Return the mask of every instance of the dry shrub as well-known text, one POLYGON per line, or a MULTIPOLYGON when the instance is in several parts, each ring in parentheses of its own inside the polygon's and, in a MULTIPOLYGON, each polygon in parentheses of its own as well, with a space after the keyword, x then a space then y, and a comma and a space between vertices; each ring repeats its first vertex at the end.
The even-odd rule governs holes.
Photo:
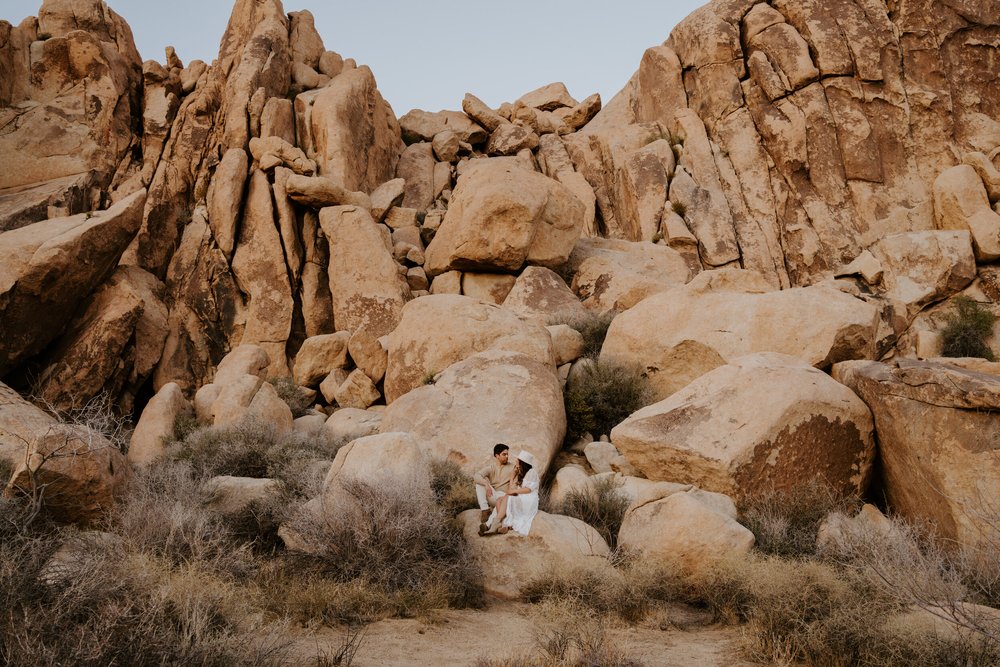
POLYGON ((432 487, 436 501, 449 516, 454 516, 465 510, 478 508, 478 503, 472 477, 463 471, 459 465, 449 460, 435 459, 431 461, 432 487))
MULTIPOLYGON (((277 665, 286 662, 288 645, 283 627, 266 623, 252 609, 252 599, 223 566, 230 563, 212 546, 202 549, 193 544, 204 536, 216 543, 215 535, 188 520, 174 521, 174 527, 188 534, 182 540, 166 539, 163 532, 149 531, 136 535, 129 532, 136 524, 111 524, 111 537, 80 535, 67 529, 17 530, 0 538, 0 646, 0 663, 7 665, 150 665, 173 664, 212 665, 277 665), (58 549, 68 550, 71 564, 54 571, 46 565, 58 549)), ((150 517, 150 521, 162 521, 163 515, 150 517)), ((1 510, 18 510, 6 505, 1 510)))
POLYGON ((296 384, 291 377, 283 377, 269 380, 279 397, 287 404, 291 411, 294 418, 298 418, 310 413, 311 403, 309 399, 309 395, 304 388, 296 384))
POLYGON ((992 335, 997 317, 987 308, 967 296, 956 296, 951 302, 954 307, 942 332, 942 357, 980 357, 994 362, 995 356, 988 343, 992 335))
POLYGON ((579 376, 568 385, 564 395, 564 401, 567 419, 567 442, 575 441, 587 433, 596 436, 607 434, 632 413, 648 404, 653 399, 646 380, 638 368, 609 362, 595 362, 592 366, 584 368, 579 376))
POLYGON ((480 606, 483 601, 482 572, 474 562, 459 525, 432 499, 421 494, 420 489, 402 485, 384 488, 353 479, 341 487, 353 498, 331 514, 324 512, 302 512, 289 525, 310 545, 313 553, 296 555, 297 566, 303 570, 342 583, 361 581, 387 594, 398 608, 416 607, 426 609, 450 605, 457 607, 480 606))
POLYGON ((577 518, 594 527, 602 536, 612 549, 616 547, 618 534, 625 512, 630 504, 629 498, 621 490, 623 483, 610 476, 598 479, 582 488, 572 490, 565 496, 559 509, 560 513, 577 518))
POLYGON ((746 499, 740 506, 740 522, 754 533, 756 549, 766 554, 786 556, 807 556, 815 554, 817 534, 820 525, 830 513, 836 511, 850 513, 860 507, 860 499, 844 496, 823 480, 816 478, 807 483, 800 485, 789 491, 772 491, 746 499))
POLYGON ((642 663, 629 657, 626 650, 609 635, 606 624, 585 607, 574 604, 570 601, 563 600, 558 602, 544 604, 538 615, 546 620, 539 623, 534 633, 532 652, 492 658, 481 657, 474 664, 479 667, 641 667, 642 663))

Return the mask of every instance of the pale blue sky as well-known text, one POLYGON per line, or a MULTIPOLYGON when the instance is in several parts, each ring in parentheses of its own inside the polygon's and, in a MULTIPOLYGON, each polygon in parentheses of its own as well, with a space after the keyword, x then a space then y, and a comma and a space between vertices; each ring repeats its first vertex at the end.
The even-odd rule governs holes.
MULTIPOLYGON (((398 116, 415 107, 428 110, 459 109, 464 93, 472 92, 494 107, 551 81, 563 81, 577 100, 599 91, 606 102, 618 92, 638 66, 643 50, 666 40, 672 27, 704 0, 621 0, 616 3, 593 0, 507 0, 503 3, 450 0, 401 0, 334 2, 327 0, 284 0, 285 11, 310 9, 326 47, 372 68, 382 92, 398 116)), ((185 63, 195 58, 211 62, 218 54, 218 45, 233 4, 228 0, 177 0, 153 3, 147 0, 109 0, 110 6, 130 23, 142 58, 164 61, 163 47, 173 45, 185 63)), ((42 0, 2 0, 0 18, 16 24, 26 16, 35 15, 42 0)))

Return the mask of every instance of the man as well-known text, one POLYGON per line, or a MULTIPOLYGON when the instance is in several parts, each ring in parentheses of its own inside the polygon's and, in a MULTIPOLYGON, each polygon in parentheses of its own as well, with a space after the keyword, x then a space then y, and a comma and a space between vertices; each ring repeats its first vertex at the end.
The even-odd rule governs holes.
POLYGON ((485 522, 491 513, 491 507, 495 506, 498 499, 504 496, 510 485, 513 476, 514 464, 509 461, 510 450, 508 445, 501 443, 494 445, 493 454, 493 459, 474 474, 474 480, 477 497, 481 511, 481 522, 485 522))

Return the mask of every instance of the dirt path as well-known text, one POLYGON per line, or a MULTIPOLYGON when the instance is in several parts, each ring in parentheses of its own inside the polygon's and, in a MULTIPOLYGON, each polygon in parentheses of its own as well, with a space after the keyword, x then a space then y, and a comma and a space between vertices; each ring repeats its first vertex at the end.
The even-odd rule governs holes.
MULTIPOLYGON (((517 654, 523 655, 533 650, 536 630, 545 625, 544 609, 521 603, 495 602, 483 610, 443 611, 426 620, 395 619, 382 621, 369 625, 352 664, 356 667, 379 667, 425 665, 472 665, 479 657, 496 658, 517 654), (512 648, 510 638, 522 638, 518 649, 512 648)), ((750 663, 740 660, 737 651, 739 628, 703 625, 705 619, 688 610, 677 608, 646 621, 639 626, 607 628, 610 639, 623 649, 628 657, 648 667, 707 667, 718 666, 749 667, 750 663)), ((300 638, 298 652, 307 664, 321 651, 331 656, 342 643, 346 632, 339 629, 323 629, 313 635, 300 638)))

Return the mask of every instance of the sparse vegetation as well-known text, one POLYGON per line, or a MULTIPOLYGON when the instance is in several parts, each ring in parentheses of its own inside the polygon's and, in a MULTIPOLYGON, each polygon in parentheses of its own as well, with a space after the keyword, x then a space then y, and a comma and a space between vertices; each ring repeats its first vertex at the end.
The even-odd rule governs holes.
POLYGON ((681 217, 684 218, 687 212, 687 208, 685 204, 676 201, 672 201, 672 207, 674 212, 681 217))
POLYGON ((471 476, 462 471, 461 467, 452 461, 436 459, 431 462, 432 478, 432 488, 437 502, 449 516, 454 516, 465 510, 478 507, 473 481, 471 476))
POLYGON ((308 395, 304 389, 295 383, 293 379, 289 377, 283 377, 269 380, 270 384, 274 387, 278 395, 289 407, 294 418, 298 418, 308 414, 311 407, 311 403, 308 395))
POLYGON ((957 296, 951 301, 954 309, 941 333, 942 337, 942 355, 946 357, 978 357, 993 361, 997 360, 989 344, 997 317, 988 308, 966 296, 957 296))
POLYGON ((581 320, 571 321, 566 324, 578 331, 583 337, 584 341, 583 358, 598 359, 610 325, 617 313, 611 311, 603 314, 594 314, 581 320))
POLYGON ((651 393, 639 369, 614 363, 598 361, 583 369, 579 376, 568 384, 564 396, 567 419, 567 440, 572 442, 588 432, 594 437, 610 433, 611 429, 637 410, 650 403, 651 393))
POLYGON ((595 481, 584 488, 571 490, 562 501, 560 513, 575 517, 594 527, 602 536, 612 549, 616 548, 618 532, 625 513, 630 503, 629 498, 621 492, 621 483, 612 477, 605 477, 595 481))
POLYGON ((819 526, 831 512, 838 511, 850 514, 861 506, 858 498, 847 498, 836 492, 830 485, 819 479, 814 479, 809 482, 795 487, 791 492, 774 491, 749 498, 740 506, 740 522, 754 533, 756 549, 766 554, 795 557, 813 556, 816 552, 816 539, 819 526))

